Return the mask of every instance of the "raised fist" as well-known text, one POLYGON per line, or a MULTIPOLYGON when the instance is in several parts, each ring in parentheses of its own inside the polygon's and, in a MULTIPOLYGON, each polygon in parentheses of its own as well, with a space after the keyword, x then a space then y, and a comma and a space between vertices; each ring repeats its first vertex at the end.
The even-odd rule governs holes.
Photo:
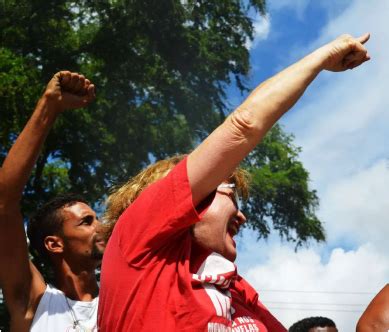
POLYGON ((73 73, 68 71, 60 71, 54 75, 48 84, 44 94, 48 101, 53 104, 61 112, 67 109, 73 109, 85 107, 95 98, 95 86, 87 79, 84 76, 77 73, 73 73))

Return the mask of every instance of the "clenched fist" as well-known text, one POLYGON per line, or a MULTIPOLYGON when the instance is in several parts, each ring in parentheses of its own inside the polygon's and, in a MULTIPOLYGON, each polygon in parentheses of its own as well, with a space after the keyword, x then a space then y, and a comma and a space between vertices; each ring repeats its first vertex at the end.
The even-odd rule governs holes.
POLYGON ((48 102, 58 109, 61 112, 67 109, 73 109, 85 107, 95 98, 95 86, 87 79, 84 76, 77 73, 73 73, 68 71, 60 71, 54 75, 48 84, 46 89, 44 95, 48 102))

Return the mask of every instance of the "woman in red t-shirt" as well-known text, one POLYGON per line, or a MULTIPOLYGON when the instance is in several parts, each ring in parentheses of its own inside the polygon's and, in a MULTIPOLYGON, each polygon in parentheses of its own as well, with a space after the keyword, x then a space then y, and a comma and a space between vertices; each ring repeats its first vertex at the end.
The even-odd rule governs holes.
POLYGON ((322 70, 341 71, 356 67, 370 58, 363 44, 370 38, 367 34, 357 38, 345 35, 320 48, 262 84, 201 144, 185 158, 175 158, 160 162, 148 168, 111 195, 108 202, 107 219, 115 226, 105 252, 102 266, 99 317, 99 331, 235 331, 286 332, 286 330, 258 300, 258 294, 237 272, 234 262, 236 258, 236 247, 233 239, 246 219, 239 209, 237 194, 244 194, 246 186, 243 173, 236 170, 237 166, 258 143, 272 126, 299 98, 310 83, 322 70))

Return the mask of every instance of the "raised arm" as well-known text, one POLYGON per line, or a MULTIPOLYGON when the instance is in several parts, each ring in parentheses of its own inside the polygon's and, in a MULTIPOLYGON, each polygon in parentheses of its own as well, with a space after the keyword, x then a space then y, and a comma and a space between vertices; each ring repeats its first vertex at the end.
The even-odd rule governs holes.
POLYGON ((201 144, 189 155, 187 168, 189 180, 192 190, 194 204, 198 204, 202 200, 230 175, 237 166, 260 141, 279 118, 294 105, 309 85, 322 70, 341 71, 353 68, 370 59, 366 49, 363 45, 369 38, 369 33, 358 38, 354 38, 348 35, 341 36, 332 42, 318 49, 301 60, 259 85, 241 105, 201 144))
POLYGON ((65 110, 83 107, 94 99, 94 86, 81 75, 65 71, 55 74, 49 83, 43 95, 40 99, 30 119, 10 150, 0 170, 0 283, 11 317, 11 325, 24 326, 21 320, 27 323, 32 319, 38 302, 46 287, 41 275, 29 260, 26 239, 20 206, 23 190, 27 182, 46 137, 59 114, 65 110))
POLYGON ((356 330, 358 332, 385 332, 389 330, 389 284, 387 284, 374 298, 368 306, 364 313, 362 315, 358 323, 356 330))

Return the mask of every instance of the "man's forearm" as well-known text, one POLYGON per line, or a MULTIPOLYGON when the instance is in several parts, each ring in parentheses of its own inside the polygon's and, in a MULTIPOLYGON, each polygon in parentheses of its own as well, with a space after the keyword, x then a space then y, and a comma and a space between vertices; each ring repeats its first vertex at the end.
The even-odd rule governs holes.
POLYGON ((82 75, 66 71, 62 71, 55 74, 48 84, 44 94, 39 101, 30 119, 9 152, 0 171, 0 209, 8 209, 17 207, 22 196, 23 189, 27 182, 45 140, 57 116, 63 111, 85 107, 95 98, 94 85, 82 75))
POLYGON ((18 204, 22 196, 23 189, 27 182, 45 140, 59 112, 55 109, 55 105, 49 102, 49 98, 44 95, 38 102, 36 107, 31 117, 12 147, 7 156, 0 171, 0 205, 5 204, 9 209, 11 204, 18 204))

